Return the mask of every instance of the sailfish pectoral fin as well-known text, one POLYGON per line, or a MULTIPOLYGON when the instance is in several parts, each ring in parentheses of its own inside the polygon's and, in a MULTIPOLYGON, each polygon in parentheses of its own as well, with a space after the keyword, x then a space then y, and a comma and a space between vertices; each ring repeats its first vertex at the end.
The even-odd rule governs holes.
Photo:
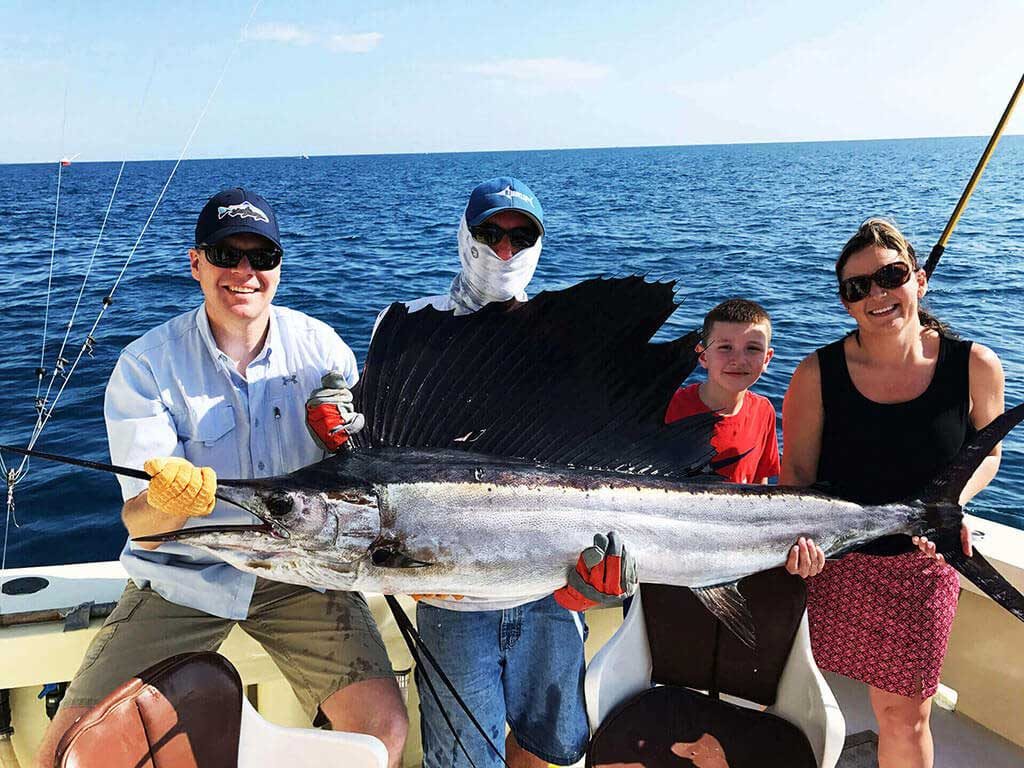
POLYGON ((375 566, 386 568, 399 568, 422 567, 432 565, 432 563, 414 558, 399 542, 388 540, 379 540, 370 547, 369 553, 371 561, 375 566))
POLYGON ((711 613, 722 622, 724 626, 746 645, 752 649, 756 648, 756 634, 753 617, 745 599, 739 590, 736 581, 728 584, 699 588, 692 588, 692 592, 711 613))

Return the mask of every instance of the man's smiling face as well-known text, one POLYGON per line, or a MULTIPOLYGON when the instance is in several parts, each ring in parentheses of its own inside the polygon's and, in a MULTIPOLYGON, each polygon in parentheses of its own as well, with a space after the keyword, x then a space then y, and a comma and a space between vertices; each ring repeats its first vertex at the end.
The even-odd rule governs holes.
MULTIPOLYGON (((216 267, 207 260, 201 249, 191 249, 189 253, 193 278, 200 283, 206 302, 207 312, 213 322, 224 325, 235 325, 264 319, 269 313, 269 308, 279 283, 281 267, 262 271, 253 269, 247 258, 242 258, 236 266, 231 268, 216 267)), ((225 245, 241 251, 264 248, 270 245, 269 241, 258 235, 245 233, 228 236, 221 242, 225 245)))

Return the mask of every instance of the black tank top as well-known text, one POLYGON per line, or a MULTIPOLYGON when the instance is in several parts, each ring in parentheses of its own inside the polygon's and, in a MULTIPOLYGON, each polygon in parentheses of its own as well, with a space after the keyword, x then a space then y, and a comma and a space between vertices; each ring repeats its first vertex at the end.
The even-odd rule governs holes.
POLYGON ((824 417, 817 480, 827 483, 831 494, 862 503, 881 503, 904 500, 918 493, 957 453, 974 432, 969 419, 969 361, 971 342, 941 337, 937 364, 930 385, 919 397, 903 403, 883 404, 869 400, 856 389, 850 377, 842 339, 818 350, 824 417))

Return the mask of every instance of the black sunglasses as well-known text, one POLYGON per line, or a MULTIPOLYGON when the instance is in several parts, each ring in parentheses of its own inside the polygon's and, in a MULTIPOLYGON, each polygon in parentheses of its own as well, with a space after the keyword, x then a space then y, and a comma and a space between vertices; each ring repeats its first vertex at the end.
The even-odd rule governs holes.
POLYGON ((870 275, 859 275, 842 280, 839 284, 839 294, 846 301, 850 303, 856 303, 866 298, 870 294, 872 281, 883 289, 895 289, 907 283, 913 271, 911 267, 904 262, 895 262, 882 266, 870 275))
POLYGON ((539 230, 533 226, 522 226, 506 229, 490 223, 483 223, 479 225, 470 227, 470 232, 475 240, 490 247, 496 246, 507 234, 511 247, 519 249, 532 247, 540 236, 539 230))
POLYGON ((209 263, 219 268, 235 268, 244 256, 252 268, 258 271, 267 271, 275 269, 281 262, 283 254, 282 249, 275 247, 264 247, 249 249, 239 249, 221 244, 215 245, 204 245, 200 247, 209 263))

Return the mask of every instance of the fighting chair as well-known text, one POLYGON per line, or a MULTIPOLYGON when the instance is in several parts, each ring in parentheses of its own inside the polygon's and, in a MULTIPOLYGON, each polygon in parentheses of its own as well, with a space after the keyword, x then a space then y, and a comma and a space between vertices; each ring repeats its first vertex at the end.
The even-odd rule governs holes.
POLYGON ((337 765, 347 768, 387 768, 387 752, 382 742, 373 736, 277 726, 262 719, 243 694, 242 680, 228 660, 214 652, 180 654, 156 664, 119 687, 75 723, 58 744, 55 763, 58 768, 249 768, 257 766, 286 765, 290 768, 337 765))
POLYGON ((740 642, 688 589, 644 584, 637 594, 621 627, 588 666, 585 681, 588 714, 593 734, 586 766, 624 765, 663 768, 693 765, 703 768, 834 768, 845 739, 845 723, 835 698, 812 659, 806 609, 806 587, 803 581, 779 568, 742 579, 739 585, 753 616, 757 640, 754 651, 740 642))

